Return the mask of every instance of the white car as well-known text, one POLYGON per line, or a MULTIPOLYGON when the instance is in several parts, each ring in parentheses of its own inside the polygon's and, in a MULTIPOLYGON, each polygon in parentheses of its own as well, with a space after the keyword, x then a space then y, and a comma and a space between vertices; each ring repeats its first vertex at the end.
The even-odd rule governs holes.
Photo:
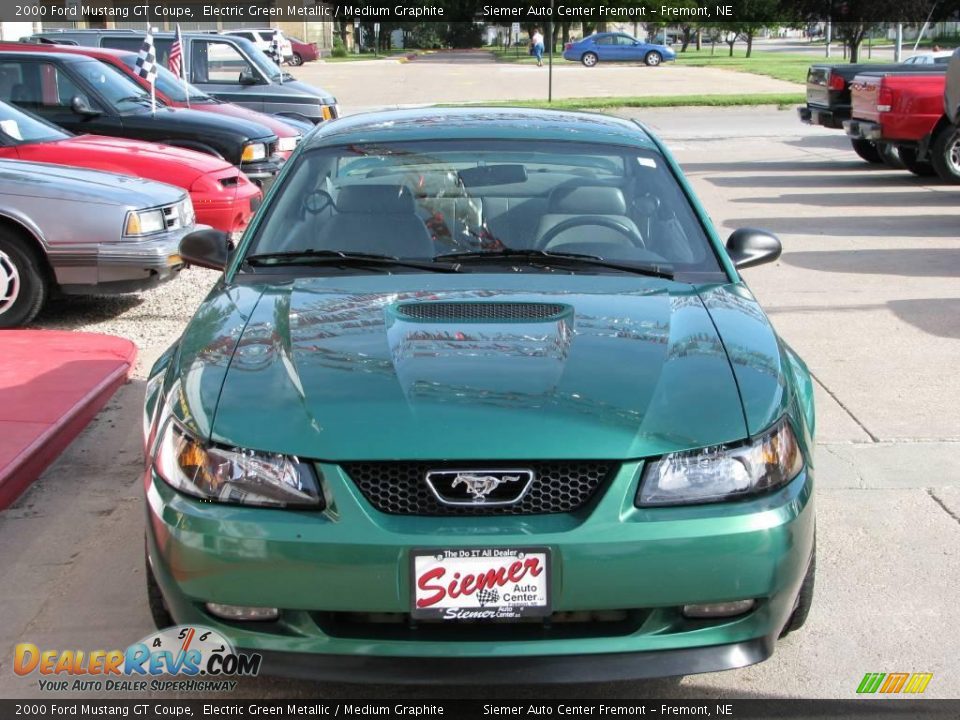
MULTIPOLYGON (((263 52, 269 56, 272 55, 272 51, 274 36, 279 31, 274 28, 261 28, 259 29, 246 29, 230 30, 224 31, 224 34, 229 34, 242 37, 251 41, 263 52)), ((288 62, 292 58, 294 54, 291 42, 287 38, 281 34, 281 50, 284 62, 288 62)))
POLYGON ((950 59, 953 54, 951 49, 946 51, 940 51, 917 54, 910 57, 903 61, 903 64, 924 65, 930 65, 934 64, 941 65, 945 65, 949 63, 950 59))

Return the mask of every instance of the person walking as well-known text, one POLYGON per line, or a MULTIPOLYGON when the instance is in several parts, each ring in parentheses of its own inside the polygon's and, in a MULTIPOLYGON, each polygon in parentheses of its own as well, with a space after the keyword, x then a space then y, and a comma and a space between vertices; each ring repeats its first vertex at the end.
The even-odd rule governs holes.
POLYGON ((539 28, 535 28, 531 40, 533 52, 537 60, 538 67, 542 67, 542 61, 544 50, 544 37, 539 28))

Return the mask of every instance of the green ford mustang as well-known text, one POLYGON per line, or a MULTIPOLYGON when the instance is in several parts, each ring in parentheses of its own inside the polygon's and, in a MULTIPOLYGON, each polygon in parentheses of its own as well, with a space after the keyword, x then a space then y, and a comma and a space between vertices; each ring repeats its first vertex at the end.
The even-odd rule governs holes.
POLYGON ((502 109, 429 110, 366 114, 325 123, 298 148, 235 252, 218 231, 199 231, 185 238, 180 249, 187 262, 225 271, 180 338, 152 369, 145 403, 148 594, 156 622, 214 627, 244 651, 257 651, 272 673, 348 681, 483 683, 620 679, 706 672, 743 666, 769 658, 777 638, 803 624, 810 606, 814 579, 813 393, 810 375, 798 356, 778 337, 737 269, 778 258, 781 243, 762 230, 738 230, 723 244, 668 151, 639 124, 599 115, 502 109))

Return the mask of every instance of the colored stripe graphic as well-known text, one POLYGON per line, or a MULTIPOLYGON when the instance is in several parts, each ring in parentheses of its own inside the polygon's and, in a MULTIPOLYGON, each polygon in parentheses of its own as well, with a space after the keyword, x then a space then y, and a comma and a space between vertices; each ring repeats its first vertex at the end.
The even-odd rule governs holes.
POLYGON ((907 693, 914 694, 923 693, 933 677, 933 673, 907 673, 900 672, 891 674, 879 673, 866 673, 855 691, 859 694, 873 694, 879 692, 885 694, 907 693))
POLYGON ((881 693, 899 693, 909 676, 909 673, 890 673, 887 677, 880 690, 881 693))
POLYGON ((857 693, 864 694, 871 694, 876 692, 885 676, 885 673, 866 673, 857 689, 857 693))
POLYGON ((903 691, 905 693, 923 693, 932 678, 933 674, 931 673, 914 673, 911 677, 903 691))

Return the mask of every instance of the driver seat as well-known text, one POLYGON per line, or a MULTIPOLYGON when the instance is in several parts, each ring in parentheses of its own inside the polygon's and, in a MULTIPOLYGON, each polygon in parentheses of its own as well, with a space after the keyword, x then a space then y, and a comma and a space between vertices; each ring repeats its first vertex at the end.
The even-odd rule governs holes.
MULTIPOLYGON (((552 228, 569 219, 590 216, 604 217, 624 225, 640 236, 637 226, 627 213, 627 205, 621 188, 610 186, 581 186, 559 186, 550 195, 547 211, 541 219, 536 237, 537 247, 540 241, 552 228)), ((559 233, 550 242, 549 248, 557 249, 566 244, 586 245, 595 244, 630 245, 630 239, 623 234, 610 228, 585 224, 559 233)))

